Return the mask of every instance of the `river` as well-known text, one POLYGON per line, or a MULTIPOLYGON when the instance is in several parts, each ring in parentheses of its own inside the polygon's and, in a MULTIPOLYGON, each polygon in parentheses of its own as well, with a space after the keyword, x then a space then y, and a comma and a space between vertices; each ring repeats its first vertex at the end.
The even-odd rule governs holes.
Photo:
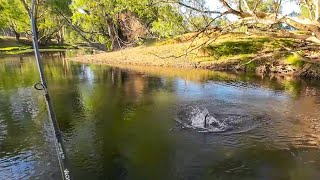
MULTIPOLYGON (((250 74, 238 74, 200 70, 191 70, 155 67, 120 66, 116 67, 86 64, 67 61, 63 53, 42 54, 46 76, 57 118, 63 133, 68 157, 71 163, 73 176, 77 179, 90 179, 169 180, 242 179, 319 179, 320 175, 320 80, 297 79, 292 77, 262 77, 250 74), (222 123, 224 128, 216 129, 196 128, 194 120, 201 122, 205 114, 222 123)), ((49 121, 42 92, 34 89, 32 85, 39 81, 38 72, 33 56, 26 55, 19 57, 0 57, 0 179, 59 179, 60 175, 49 121)))

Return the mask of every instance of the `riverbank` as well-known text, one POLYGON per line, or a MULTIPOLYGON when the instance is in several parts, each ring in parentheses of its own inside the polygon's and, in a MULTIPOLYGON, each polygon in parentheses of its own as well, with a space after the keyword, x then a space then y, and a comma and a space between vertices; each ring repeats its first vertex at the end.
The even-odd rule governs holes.
MULTIPOLYGON (((283 75, 303 76, 320 78, 320 66, 316 63, 307 62, 301 57, 299 53, 291 53, 287 50, 297 48, 303 46, 303 42, 290 38, 276 37, 271 34, 262 34, 249 35, 242 33, 231 33, 220 37, 210 44, 210 39, 214 39, 214 35, 210 36, 194 38, 195 34, 186 34, 170 39, 149 43, 136 47, 129 48, 113 52, 102 53, 93 55, 83 55, 69 60, 87 63, 93 63, 113 65, 119 65, 160 66, 171 67, 194 68, 227 71, 238 71, 255 72, 259 74, 266 74, 273 73, 283 75)), ((313 56, 317 55, 320 51, 312 51, 313 56)), ((302 51, 298 51, 301 53, 310 53, 309 48, 308 52, 302 51)))
MULTIPOLYGON (((18 43, 15 38, 11 37, 7 37, 1 36, 0 39, 0 56, 15 55, 23 54, 28 53, 32 53, 33 51, 32 41, 24 38, 21 38, 18 43)), ((69 45, 61 45, 49 44, 49 45, 41 47, 40 48, 40 52, 52 52, 61 51, 69 49, 72 49, 73 47, 69 45)))

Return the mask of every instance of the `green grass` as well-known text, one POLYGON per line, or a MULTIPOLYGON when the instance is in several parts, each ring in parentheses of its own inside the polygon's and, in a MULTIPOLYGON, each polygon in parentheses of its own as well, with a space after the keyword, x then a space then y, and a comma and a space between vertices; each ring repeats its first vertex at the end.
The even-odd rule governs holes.
POLYGON ((258 65, 254 62, 250 62, 249 64, 245 64, 247 65, 245 66, 248 72, 249 71, 255 71, 257 66, 258 65))
POLYGON ((289 47, 290 47, 294 46, 297 42, 293 39, 279 39, 279 44, 289 47))
MULTIPOLYGON (((26 50, 21 50, 13 51, 1 52, 0 50, 0 55, 4 56, 7 55, 18 55, 20 54, 31 53, 35 51, 32 49, 24 49, 26 50)), ((40 49, 40 52, 57 52, 67 50, 65 49, 40 49)))
POLYGON ((297 67, 301 67, 304 63, 301 58, 301 57, 295 54, 291 54, 293 55, 289 55, 285 60, 285 62, 292 65, 297 67))
POLYGON ((227 41, 217 44, 207 46, 207 49, 211 55, 219 57, 224 56, 232 56, 242 54, 251 54, 256 53, 264 48, 263 47, 263 46, 265 42, 269 42, 270 40, 266 38, 263 38, 259 39, 244 40, 236 41, 227 41))
POLYGON ((0 52, 13 51, 17 51, 29 49, 32 47, 30 46, 20 46, 18 47, 10 47, 0 48, 0 52))
MULTIPOLYGON (((241 64, 248 62, 258 56, 283 50, 284 46, 286 47, 293 48, 298 42, 291 38, 276 38, 266 35, 249 35, 242 33, 232 33, 221 35, 213 42, 204 46, 198 46, 209 41, 217 35, 214 32, 208 36, 198 36, 197 39, 193 39, 197 33, 189 33, 161 40, 149 39, 143 45, 138 47, 121 50, 122 55, 111 52, 107 55, 113 59, 119 60, 123 58, 122 54, 127 54, 133 62, 134 57, 139 57, 143 59, 149 59, 149 60, 157 58, 155 55, 162 57, 163 61, 171 61, 177 62, 184 59, 189 62, 196 63, 217 63, 241 62, 241 64), (185 56, 183 56, 188 48, 194 50, 185 56), (180 58, 173 58, 178 57, 180 58)), ((254 63, 246 64, 247 69, 253 69, 258 65, 254 63)), ((273 58, 279 59, 285 59, 282 57, 276 57, 277 52, 273 58)))
MULTIPOLYGON (((0 36, 0 55, 4 56, 5 55, 14 55, 28 53, 33 52, 33 49, 31 40, 30 40, 23 38, 18 42, 12 37, 8 37, 0 36)), ((49 46, 41 47, 40 48, 40 52, 52 52, 59 51, 67 49, 72 49, 73 47, 69 45, 47 45, 49 46)))
MULTIPOLYGON (((241 61, 246 62, 259 55, 267 53, 270 53, 279 51, 285 47, 292 48, 299 42, 291 38, 275 38, 271 36, 258 34, 252 35, 248 35, 243 33, 235 32, 230 33, 219 36, 213 43, 197 48, 187 56, 190 62, 194 62, 221 63, 226 62, 241 61)), ((197 36, 197 39, 193 40, 196 34, 194 33, 189 33, 172 37, 166 39, 156 40, 155 39, 147 41, 144 45, 144 47, 158 47, 156 52, 152 52, 153 54, 157 54, 164 57, 168 54, 178 56, 185 53, 185 51, 189 46, 189 49, 195 48, 200 44, 205 42, 217 36, 217 33, 214 32, 207 36, 197 36), (168 47, 173 46, 169 51, 162 51, 163 47, 168 47), (192 40, 192 45, 190 44, 192 40)), ((282 59, 281 57, 275 57, 273 58, 282 59)), ((247 65, 250 66, 257 66, 255 65, 247 65)))

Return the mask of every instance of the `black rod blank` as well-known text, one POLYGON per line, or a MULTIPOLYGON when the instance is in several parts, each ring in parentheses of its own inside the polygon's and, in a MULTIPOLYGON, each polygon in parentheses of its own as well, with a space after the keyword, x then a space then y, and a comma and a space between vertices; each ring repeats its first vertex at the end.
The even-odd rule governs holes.
POLYGON ((55 138, 54 140, 60 167, 61 172, 63 180, 70 180, 72 179, 68 161, 67 158, 65 149, 63 143, 63 138, 56 118, 50 98, 44 74, 43 66, 41 62, 41 59, 39 49, 36 27, 34 14, 35 0, 32 0, 31 9, 29 15, 31 20, 32 30, 32 37, 34 50, 38 68, 40 77, 41 83, 35 85, 35 88, 39 90, 44 90, 45 94, 46 106, 47 106, 48 114, 50 120, 53 128, 53 132, 55 133, 55 138))

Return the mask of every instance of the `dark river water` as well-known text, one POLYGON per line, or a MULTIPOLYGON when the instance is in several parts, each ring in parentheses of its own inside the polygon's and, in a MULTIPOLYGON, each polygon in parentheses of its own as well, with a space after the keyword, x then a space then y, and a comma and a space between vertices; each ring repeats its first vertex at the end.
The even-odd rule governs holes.
MULTIPOLYGON (((64 136, 67 154, 72 166, 72 173, 75 179, 92 180, 99 179, 122 180, 160 180, 255 179, 271 180, 276 179, 288 179, 297 180, 320 179, 320 80, 304 80, 287 77, 260 77, 248 74, 232 74, 202 70, 188 70, 167 68, 117 67, 83 64, 66 61, 62 53, 42 54, 45 71, 57 118, 64 136), (207 117, 211 123, 207 128, 201 127, 207 117)), ((0 179, 60 179, 60 174, 51 129, 42 92, 34 89, 33 84, 39 81, 37 68, 33 56, 0 58, 0 179)))

